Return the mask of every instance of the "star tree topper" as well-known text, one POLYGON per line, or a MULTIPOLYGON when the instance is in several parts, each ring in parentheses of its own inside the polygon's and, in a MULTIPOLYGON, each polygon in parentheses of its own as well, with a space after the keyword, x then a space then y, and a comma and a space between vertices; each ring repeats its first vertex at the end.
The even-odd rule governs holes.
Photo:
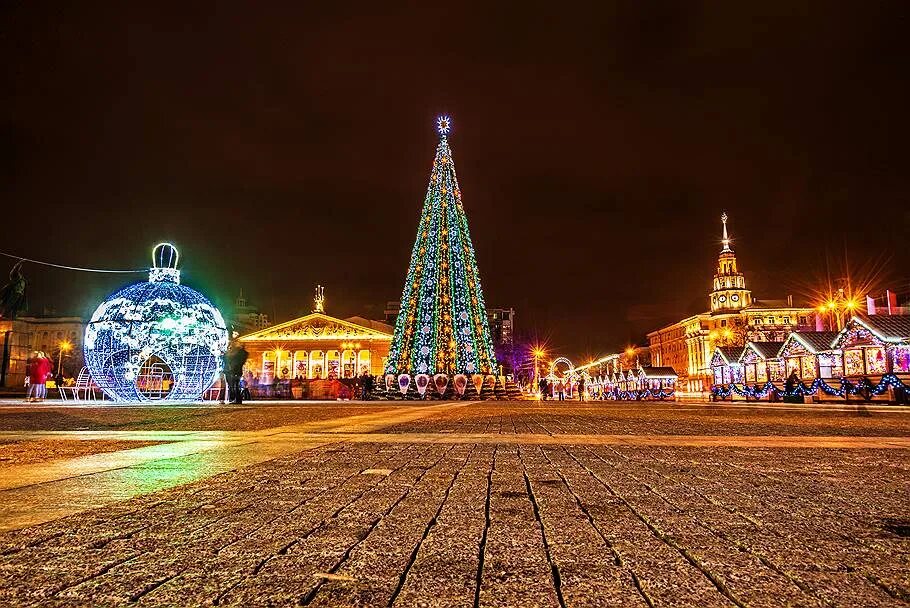
POLYGON ((437 130, 442 137, 446 137, 451 129, 451 118, 447 115, 442 115, 437 118, 437 130))

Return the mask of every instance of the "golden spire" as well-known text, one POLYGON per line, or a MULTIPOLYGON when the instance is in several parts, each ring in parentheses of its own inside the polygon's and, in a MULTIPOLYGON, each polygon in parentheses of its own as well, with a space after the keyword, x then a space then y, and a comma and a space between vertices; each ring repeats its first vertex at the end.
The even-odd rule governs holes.
POLYGON ((724 211, 721 217, 723 225, 723 240, 722 238, 723 247, 722 252, 732 252, 732 249, 730 247, 730 239, 728 235, 727 226, 728 215, 724 211))
POLYGON ((325 299, 323 286, 317 285, 315 292, 314 302, 314 306, 313 313, 324 313, 324 305, 325 299))

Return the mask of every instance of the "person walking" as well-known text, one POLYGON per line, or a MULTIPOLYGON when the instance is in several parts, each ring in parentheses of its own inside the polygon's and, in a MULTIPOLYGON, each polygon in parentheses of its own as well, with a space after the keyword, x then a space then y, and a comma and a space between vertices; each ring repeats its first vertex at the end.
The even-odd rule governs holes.
POLYGON ((366 371, 364 371, 361 377, 361 399, 364 401, 368 401, 374 386, 374 380, 372 376, 366 371))
POLYGON ((230 404, 243 404, 243 393, 240 386, 244 367, 249 355, 243 345, 235 343, 226 354, 226 374, 228 379, 230 404))
POLYGON ((586 401, 586 394, 585 392, 586 388, 585 384, 585 380, 583 377, 579 379, 577 386, 578 394, 578 398, 580 402, 586 401))
POLYGON ((30 385, 34 386, 34 396, 33 401, 42 402, 46 396, 46 382, 52 371, 52 364, 50 360, 43 351, 39 351, 32 367, 32 371, 29 379, 30 385))
POLYGON ((36 400, 37 396, 37 382, 33 382, 33 378, 37 380, 37 359, 38 355, 37 351, 33 351, 29 356, 26 362, 25 381, 25 385, 27 389, 26 402, 32 402, 36 400))
POLYGON ((538 389, 542 400, 547 400, 548 386, 549 384, 547 378, 541 378, 538 382, 538 389))
POLYGON ((560 379, 556 384, 555 389, 557 393, 559 401, 565 401, 565 386, 564 382, 560 379))

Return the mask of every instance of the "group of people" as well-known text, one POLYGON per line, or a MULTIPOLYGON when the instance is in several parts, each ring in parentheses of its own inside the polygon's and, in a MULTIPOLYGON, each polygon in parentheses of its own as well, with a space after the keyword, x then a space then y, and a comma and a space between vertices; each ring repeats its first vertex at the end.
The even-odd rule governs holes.
POLYGON ((44 400, 46 396, 46 382, 53 377, 52 372, 53 368, 53 364, 43 351, 34 351, 28 359, 26 365, 26 382, 27 391, 26 402, 40 402, 44 400))
MULTIPOLYGON (((538 388, 542 400, 547 400, 549 395, 553 395, 558 401, 564 401, 566 397, 566 393, 569 392, 571 387, 568 381, 561 379, 557 379, 555 383, 542 376, 538 382, 538 388)), ((585 383, 584 378, 580 378, 576 386, 576 390, 579 401, 586 401, 585 383)))

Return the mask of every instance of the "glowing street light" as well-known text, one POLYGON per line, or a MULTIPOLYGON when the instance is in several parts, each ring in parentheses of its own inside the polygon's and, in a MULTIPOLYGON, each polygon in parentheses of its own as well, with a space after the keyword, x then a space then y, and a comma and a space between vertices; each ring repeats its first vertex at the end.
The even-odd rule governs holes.
POLYGON ((72 343, 67 340, 63 340, 59 345, 58 354, 58 362, 57 375, 59 376, 61 372, 62 366, 62 360, 64 353, 69 351, 72 347, 72 343))
POLYGON ((852 317, 859 306, 859 296, 847 296, 842 289, 838 289, 836 293, 830 297, 823 304, 819 305, 818 310, 821 314, 826 314, 830 315, 829 319, 832 330, 841 330, 844 326, 846 320, 852 317))
MULTIPOLYGON (((538 346, 533 349, 534 361, 534 386, 539 387, 539 360, 545 356, 545 351, 538 346)), ((538 387, 538 400, 540 397, 540 392, 538 387)))

